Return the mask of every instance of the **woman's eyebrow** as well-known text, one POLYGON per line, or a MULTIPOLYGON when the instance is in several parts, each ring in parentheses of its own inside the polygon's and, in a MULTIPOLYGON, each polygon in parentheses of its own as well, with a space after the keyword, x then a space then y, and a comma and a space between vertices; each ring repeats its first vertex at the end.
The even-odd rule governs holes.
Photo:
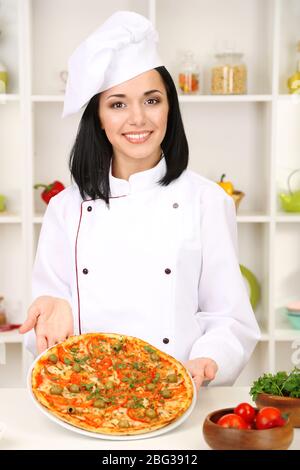
MULTIPOLYGON (((154 89, 150 90, 147 91, 143 93, 145 94, 142 96, 146 96, 154 92, 158 92, 162 94, 163 94, 160 90, 154 89)), ((124 94, 113 94, 115 95, 110 95, 110 96, 106 98, 106 100, 112 97, 117 97, 124 98, 127 96, 124 94)))

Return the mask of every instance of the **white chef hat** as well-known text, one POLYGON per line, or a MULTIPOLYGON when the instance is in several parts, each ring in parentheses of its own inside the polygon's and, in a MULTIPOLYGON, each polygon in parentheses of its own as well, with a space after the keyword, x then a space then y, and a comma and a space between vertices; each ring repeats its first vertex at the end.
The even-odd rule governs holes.
POLYGON ((159 39, 158 33, 147 18, 133 11, 117 11, 112 15, 95 31, 78 46, 68 60, 68 73, 62 118, 76 112, 83 106, 96 94, 132 78, 144 72, 159 66, 164 65, 159 56, 156 45, 159 39))

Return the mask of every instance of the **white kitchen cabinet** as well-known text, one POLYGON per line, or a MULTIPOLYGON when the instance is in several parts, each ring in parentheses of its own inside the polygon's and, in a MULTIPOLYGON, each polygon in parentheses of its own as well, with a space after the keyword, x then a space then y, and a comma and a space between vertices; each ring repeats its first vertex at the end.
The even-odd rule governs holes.
MULTIPOLYGON (((117 9, 130 9, 149 17, 160 34, 159 51, 176 84, 179 64, 185 49, 193 50, 201 71, 200 94, 195 96, 178 96, 190 149, 190 168, 215 181, 223 174, 246 194, 237 213, 240 262, 254 272, 261 285, 262 299, 256 313, 263 335, 249 363, 237 381, 238 385, 247 385, 264 372, 292 368, 292 361, 300 363, 300 332, 291 328, 281 310, 288 300, 300 297, 300 214, 287 214, 280 209, 278 191, 287 191, 287 177, 292 170, 300 167, 300 96, 289 96, 285 80, 295 71, 295 42, 300 39, 300 0, 294 0, 161 0, 113 0, 109 2, 94 0, 0 0, 0 29, 5 33, 0 44, 0 57, 8 67, 11 78, 7 96, 0 95, 0 154, 1 158, 0 191, 8 196, 8 213, 0 215, 0 288, 14 311, 14 322, 24 320, 30 300, 31 270, 45 206, 39 192, 32 189, 34 183, 48 183, 57 178, 69 185, 68 158, 82 112, 61 120, 64 85, 59 74, 67 68, 67 58, 78 44, 117 9), (215 47, 221 47, 223 40, 235 41, 236 48, 243 52, 248 71, 248 94, 239 96, 210 96, 209 91, 210 69, 214 61, 215 47)), ((20 345, 14 344, 12 353, 8 350, 6 366, 1 366, 1 386, 16 386, 11 370, 21 363, 20 345)), ((300 188, 300 173, 293 178, 293 188, 300 188)), ((18 334, 13 341, 20 342, 18 334)))

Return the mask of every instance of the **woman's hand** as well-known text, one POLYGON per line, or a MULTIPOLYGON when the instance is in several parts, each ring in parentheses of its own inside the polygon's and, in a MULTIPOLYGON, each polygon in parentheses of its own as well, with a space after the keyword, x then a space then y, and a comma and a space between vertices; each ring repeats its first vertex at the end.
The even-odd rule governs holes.
POLYGON ((191 374, 196 386, 197 392, 198 392, 203 382, 207 380, 212 380, 215 378, 218 368, 217 363, 213 360, 209 358, 198 358, 189 360, 183 364, 191 374))
POLYGON ((69 336, 73 334, 73 317, 70 305, 66 300, 59 298, 48 296, 41 296, 36 299, 29 308, 26 321, 20 327, 19 332, 23 334, 35 328, 37 349, 39 354, 48 348, 61 341, 63 341, 69 336))

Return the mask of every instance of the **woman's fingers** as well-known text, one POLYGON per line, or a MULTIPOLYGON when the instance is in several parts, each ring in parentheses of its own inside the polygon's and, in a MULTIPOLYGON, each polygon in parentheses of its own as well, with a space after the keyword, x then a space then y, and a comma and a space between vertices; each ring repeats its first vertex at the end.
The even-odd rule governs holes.
POLYGON ((46 336, 39 334, 37 334, 36 341, 37 348, 38 352, 38 354, 40 354, 48 348, 48 342, 46 336))
POLYGON ((203 381, 203 377, 199 375, 197 375, 193 377, 193 378, 196 388, 197 391, 198 393, 201 386, 203 381))
POLYGON ((39 353, 56 344, 63 341, 74 334, 74 330, 72 310, 70 304, 66 300, 49 296, 40 296, 33 303, 28 310, 28 315, 26 320, 21 326, 19 330, 22 334, 27 332, 34 328, 36 336, 36 346, 39 353))
POLYGON ((34 306, 29 309, 27 318, 24 323, 23 323, 19 329, 19 331, 22 335, 23 334, 29 331, 35 327, 37 322, 37 320, 40 314, 39 310, 35 307, 34 306))
POLYGON ((204 379, 205 379, 204 368, 199 368, 201 369, 196 370, 194 374, 192 372, 192 374, 196 387, 197 390, 198 392, 202 384, 204 379))
POLYGON ((208 363, 205 367, 205 377, 206 379, 211 380, 215 378, 216 370, 217 369, 214 363, 208 363))
POLYGON ((53 336, 48 336, 47 338, 48 348, 52 346, 53 346, 59 342, 61 342, 58 339, 53 336))
POLYGON ((186 365, 189 371, 190 372, 196 387, 198 393, 201 386, 204 379, 204 368, 202 367, 199 368, 199 364, 197 368, 193 362, 188 361, 188 363, 186 363, 186 365))
POLYGON ((197 390, 198 392, 201 386, 202 386, 204 381, 210 381, 214 379, 217 371, 218 367, 215 361, 209 358, 198 358, 191 360, 189 360, 184 364, 190 372, 195 384, 197 390))
POLYGON ((199 373, 199 364, 192 360, 190 360, 186 362, 185 365, 193 377, 199 373))
POLYGON ((48 347, 54 346, 54 345, 64 341, 69 338, 69 334, 67 332, 65 333, 61 333, 58 335, 54 336, 52 335, 47 337, 48 341, 48 347))

